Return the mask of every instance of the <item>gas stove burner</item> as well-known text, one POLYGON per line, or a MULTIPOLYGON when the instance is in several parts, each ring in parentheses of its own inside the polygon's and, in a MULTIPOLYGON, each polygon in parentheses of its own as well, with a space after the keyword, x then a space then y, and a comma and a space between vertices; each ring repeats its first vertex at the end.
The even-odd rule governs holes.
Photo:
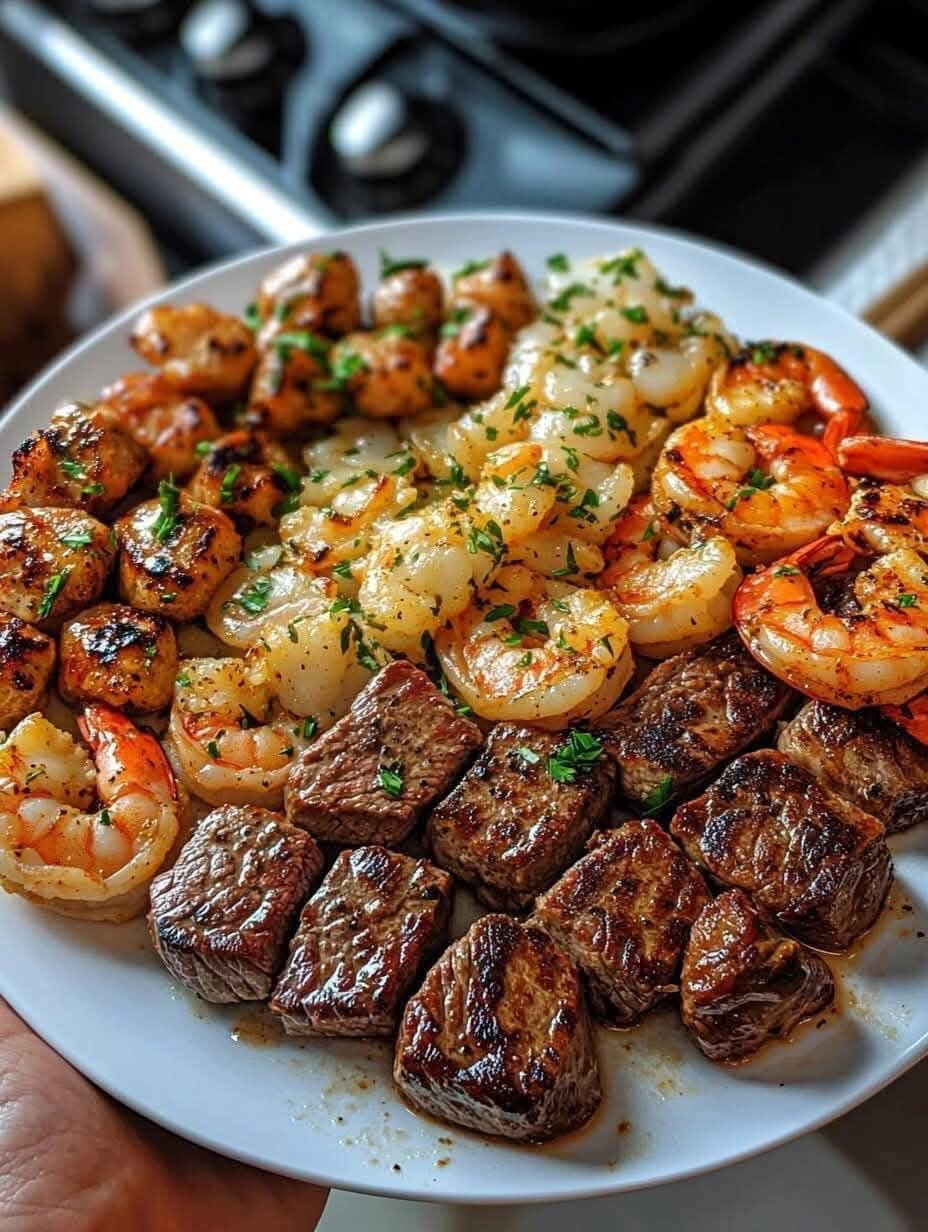
POLYGON ((523 0, 436 0, 437 4, 473 20, 487 36, 514 48, 573 57, 605 56, 652 40, 691 23, 713 0, 652 0, 645 6, 604 5, 600 0, 571 0, 570 5, 558 0, 536 0, 531 6, 523 0))

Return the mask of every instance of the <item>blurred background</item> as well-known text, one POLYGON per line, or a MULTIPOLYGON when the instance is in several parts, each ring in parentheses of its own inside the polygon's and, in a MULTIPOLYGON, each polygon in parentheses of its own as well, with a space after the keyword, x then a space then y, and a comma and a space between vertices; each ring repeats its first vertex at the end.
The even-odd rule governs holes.
POLYGON ((403 211, 528 207, 613 214, 664 223, 736 246, 805 278, 915 348, 925 341, 928 316, 928 0, 649 0, 647 4, 575 0, 38 0, 0 0, 0 95, 12 110, 2 127, 0 204, 17 225, 0 228, 0 265, 30 266, 6 301, 40 300, 29 341, 0 374, 1 398, 64 340, 159 279, 258 244, 292 240, 344 222, 403 211), (47 287, 78 287, 67 319, 50 320, 47 287), (48 272, 46 287, 22 242, 27 230, 48 272), (61 227, 60 243, 47 237, 43 195, 61 227))

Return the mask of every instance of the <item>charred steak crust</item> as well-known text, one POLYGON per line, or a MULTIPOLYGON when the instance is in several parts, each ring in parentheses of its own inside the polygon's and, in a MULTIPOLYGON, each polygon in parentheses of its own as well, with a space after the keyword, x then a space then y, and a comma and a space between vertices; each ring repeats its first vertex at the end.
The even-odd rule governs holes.
POLYGON ((786 1036, 804 1019, 828 1007, 834 998, 834 980, 825 960, 765 922, 742 890, 729 890, 707 904, 693 926, 684 959, 681 981, 681 1014, 701 1051, 712 1060, 721 1061, 744 1057, 757 1051, 768 1040, 786 1036))
POLYGON ((174 976, 206 1000, 218 1003, 265 999, 284 958, 291 929, 311 888, 323 869, 323 855, 313 838, 277 814, 258 807, 226 805, 213 810, 200 824, 182 849, 175 865, 152 881, 149 926, 155 949, 174 976))
POLYGON ((540 1141, 583 1124, 601 1100, 599 1072, 581 982, 571 962, 544 931, 495 913, 480 918, 463 938, 453 943, 425 978, 422 988, 411 998, 404 1013, 395 1054, 394 1077, 401 1092, 412 1105, 443 1120, 483 1132, 525 1141, 540 1141))
POLYGON ((880 819, 889 833, 902 831, 928 818, 928 749, 874 709, 852 711, 817 701, 809 701, 781 731, 777 748, 794 762, 805 767, 827 788, 880 819))
POLYGON ((630 1026, 655 1004, 677 989, 676 981, 690 928, 709 898, 705 882, 686 855, 655 821, 630 821, 617 830, 594 835, 589 851, 538 901, 531 920, 550 933, 576 963, 586 977, 594 1010, 614 1026, 630 1026))
POLYGON ((793 695, 790 689, 764 670, 747 651, 733 630, 707 644, 676 655, 655 668, 634 693, 601 720, 599 732, 618 762, 620 791, 633 806, 646 807, 659 789, 664 800, 682 793, 686 788, 707 780, 718 767, 751 745, 775 724, 793 695))
POLYGON ((374 845, 342 852, 311 899, 304 907, 288 960, 274 990, 270 1008, 281 1015, 285 1030, 292 1035, 391 1036, 395 1033, 403 999, 428 956, 441 946, 447 924, 453 886, 451 876, 427 863, 374 845))
POLYGON ((358 695, 347 714, 303 752, 291 771, 285 793, 285 807, 288 818, 320 839, 351 846, 375 843, 392 846, 404 841, 424 811, 452 785, 484 741, 478 726, 460 715, 423 672, 407 661, 395 660, 382 669, 358 695), (385 768, 400 779, 400 794, 392 795, 382 786, 385 768))
POLYGON ((564 743, 566 734, 505 723, 494 727, 480 756, 454 790, 434 809, 427 823, 426 842, 437 863, 474 887, 477 897, 495 909, 520 910, 530 905, 539 891, 547 888, 582 850, 584 843, 609 808, 616 770, 608 754, 578 773, 573 783, 556 782, 547 771, 548 758, 564 743))
POLYGON ((740 888, 750 894, 756 906, 804 942, 828 950, 842 950, 876 920, 892 880, 892 863, 882 822, 820 786, 810 773, 771 749, 746 754, 731 764, 705 794, 677 809, 670 827, 693 861, 723 885, 740 888))

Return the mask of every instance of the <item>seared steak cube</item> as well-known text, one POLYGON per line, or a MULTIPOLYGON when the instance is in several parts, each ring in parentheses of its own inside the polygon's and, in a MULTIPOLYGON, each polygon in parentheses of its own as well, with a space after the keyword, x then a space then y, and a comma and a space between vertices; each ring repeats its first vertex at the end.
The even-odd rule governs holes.
POLYGON ((543 930, 518 923, 509 916, 490 914, 479 919, 464 937, 453 943, 427 975, 420 990, 408 1002, 400 1028, 393 1074, 402 1094, 414 1106, 441 1119, 479 1131, 525 1141, 540 1141, 583 1124, 601 1101, 599 1073, 581 982, 571 962, 543 930))
POLYGON ((892 865, 882 822, 822 787, 809 772, 773 750, 763 750, 742 756, 730 765, 704 795, 678 808, 670 828, 693 860, 720 883, 747 891, 759 908, 804 942, 828 950, 842 950, 877 919, 892 879, 892 865))
POLYGON ((374 843, 393 846, 405 840, 424 811, 450 787, 468 764, 484 739, 477 725, 457 713, 452 703, 442 695, 423 672, 408 662, 397 660, 384 667, 359 694, 347 714, 303 752, 290 774, 285 795, 285 807, 288 818, 318 838, 350 846, 374 843))
POLYGON ((596 738, 582 732, 567 734, 501 723, 493 729, 479 758, 454 790, 434 809, 427 824, 427 842, 437 863, 473 886, 478 897, 493 908, 516 911, 531 904, 538 892, 549 886, 577 855, 609 806, 616 769, 596 738), (571 742, 580 742, 581 758, 571 772, 569 751, 566 772, 558 769, 571 742))
POLYGON ((586 976, 594 1009, 614 1026, 630 1026, 653 1005, 677 989, 677 977, 690 928, 709 897, 704 880, 680 848, 655 821, 630 821, 619 829, 594 836, 589 853, 572 866, 550 890, 539 898, 531 920, 553 935, 586 976))
POLYGON ((281 1015, 286 1032, 293 1035, 390 1036, 395 1032, 404 997, 420 969, 424 959, 440 947, 446 927, 452 891, 451 877, 429 864, 375 845, 342 852, 303 911, 286 965, 274 990, 270 1008, 281 1015))
POLYGON ((322 870, 323 856, 313 838, 278 815, 258 807, 226 805, 215 809, 203 819, 171 868, 152 881, 149 926, 155 949, 175 977, 206 1000, 219 1003, 265 999, 285 957, 287 944, 302 905, 322 870))
POLYGON ((741 890, 730 890, 707 905, 693 926, 684 959, 681 982, 681 1015, 703 1053, 712 1060, 728 1060, 753 1054, 769 1039, 786 1036, 803 1020, 829 1006, 834 996, 834 981, 829 967, 820 956, 767 924, 741 890))
POLYGON ((655 668, 634 693, 601 720, 601 733, 618 762, 620 792, 635 808, 652 809, 684 793, 687 788, 705 782, 717 768, 749 746, 773 726, 792 696, 791 690, 758 665, 732 630, 708 644, 674 656, 655 668))
POLYGON ((777 747, 794 762, 805 767, 827 788, 880 819, 890 834, 904 830, 928 817, 928 749, 873 708, 854 712, 818 701, 809 701, 781 731, 777 747))

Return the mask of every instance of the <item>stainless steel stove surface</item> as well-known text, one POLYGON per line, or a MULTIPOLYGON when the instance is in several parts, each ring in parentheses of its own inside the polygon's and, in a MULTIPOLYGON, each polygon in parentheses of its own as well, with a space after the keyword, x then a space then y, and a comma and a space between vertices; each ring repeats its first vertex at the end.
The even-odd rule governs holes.
POLYGON ((0 0, 0 52, 9 90, 20 107, 104 174, 149 214, 181 266, 265 240, 282 240, 347 219, 418 209, 528 207, 617 213, 677 225, 736 245, 799 273, 819 261, 924 154, 928 145, 928 0, 654 0, 646 6, 605 5, 593 0, 201 0, 0 0))

